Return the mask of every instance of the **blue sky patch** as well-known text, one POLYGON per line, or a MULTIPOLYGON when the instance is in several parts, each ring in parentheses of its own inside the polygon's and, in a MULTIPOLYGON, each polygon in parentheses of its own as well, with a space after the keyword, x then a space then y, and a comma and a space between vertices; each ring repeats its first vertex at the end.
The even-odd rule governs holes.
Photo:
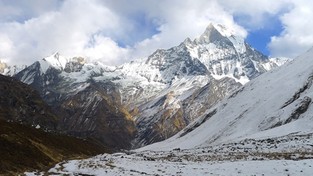
POLYGON ((128 45, 132 46, 133 45, 137 42, 144 40, 144 39, 152 37, 154 35, 159 33, 160 31, 157 30, 159 26, 156 21, 159 21, 147 17, 147 15, 143 12, 137 12, 129 19, 132 19, 132 29, 130 29, 129 33, 125 36, 120 39, 117 39, 117 42, 120 47, 124 47, 128 45))
MULTIPOLYGON (((247 43, 248 43, 253 47, 264 54, 269 56, 271 54, 268 47, 267 46, 271 40, 272 35, 273 36, 278 36, 283 30, 283 26, 280 21, 278 16, 266 16, 266 21, 263 26, 259 28, 251 29, 248 31, 248 35, 246 39, 247 43)), ((237 23, 248 29, 250 28, 245 25, 246 24, 247 20, 252 20, 254 19, 250 19, 246 16, 235 16, 234 18, 237 23)))

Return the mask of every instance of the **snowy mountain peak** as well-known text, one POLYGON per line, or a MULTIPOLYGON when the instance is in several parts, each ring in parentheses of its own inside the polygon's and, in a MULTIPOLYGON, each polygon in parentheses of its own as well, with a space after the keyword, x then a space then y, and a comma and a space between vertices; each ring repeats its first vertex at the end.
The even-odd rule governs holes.
POLYGON ((210 23, 206 28, 204 33, 201 35, 208 34, 212 31, 216 30, 216 29, 212 23, 210 23))
POLYGON ((68 58, 61 55, 57 52, 56 53, 41 60, 39 62, 41 66, 42 72, 44 73, 51 67, 61 71, 70 72, 74 72, 79 71, 86 62, 85 58, 79 57, 68 58))
POLYGON ((193 42, 192 41, 189 37, 187 38, 186 38, 182 44, 184 44, 186 46, 192 45, 193 42))
POLYGON ((208 26, 202 35, 197 39, 196 38, 197 43, 203 44, 204 43, 211 43, 215 41, 220 41, 224 39, 226 37, 224 36, 215 28, 213 24, 209 24, 208 26))
POLYGON ((228 37, 234 36, 238 36, 238 35, 232 28, 224 26, 225 25, 219 24, 215 24, 214 26, 223 36, 228 37))
POLYGON ((59 52, 55 52, 57 53, 53 54, 54 57, 58 59, 59 59, 60 55, 59 52))
POLYGON ((61 69, 64 69, 66 64, 68 61, 65 57, 61 56, 60 55, 57 51, 56 53, 43 59, 43 61, 45 61, 50 65, 53 67, 63 70, 61 69))

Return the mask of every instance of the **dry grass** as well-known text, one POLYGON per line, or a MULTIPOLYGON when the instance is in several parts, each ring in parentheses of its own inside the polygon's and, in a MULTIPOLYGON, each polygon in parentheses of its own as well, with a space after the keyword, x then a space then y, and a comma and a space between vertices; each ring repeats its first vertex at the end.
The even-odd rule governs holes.
POLYGON ((17 173, 21 173, 25 171, 38 170, 43 170, 65 159, 72 159, 85 158, 99 153, 110 152, 106 148, 90 141, 84 140, 62 135, 46 133, 46 132, 22 125, 14 123, 10 123, 0 120, 0 175, 16 175, 17 173))

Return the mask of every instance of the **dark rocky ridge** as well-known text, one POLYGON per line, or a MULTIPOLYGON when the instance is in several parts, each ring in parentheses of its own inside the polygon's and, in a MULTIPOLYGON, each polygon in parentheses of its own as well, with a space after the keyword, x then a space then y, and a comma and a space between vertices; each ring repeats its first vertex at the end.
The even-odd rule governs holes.
POLYGON ((47 103, 43 101, 37 91, 36 91, 29 86, 16 80, 13 78, 0 75, 0 115, 3 120, 17 122, 28 125, 32 126, 36 126, 38 125, 45 129, 54 131, 57 129, 57 125, 60 118, 54 114, 51 109, 47 104, 47 103))
POLYGON ((0 175, 17 175, 26 171, 41 169, 45 169, 50 166, 65 159, 82 158, 105 152, 110 152, 109 148, 105 147, 93 140, 89 139, 85 140, 64 135, 58 131, 58 124, 60 119, 42 99, 36 90, 32 89, 29 85, 24 84, 13 78, 0 75, 0 157, 0 175))

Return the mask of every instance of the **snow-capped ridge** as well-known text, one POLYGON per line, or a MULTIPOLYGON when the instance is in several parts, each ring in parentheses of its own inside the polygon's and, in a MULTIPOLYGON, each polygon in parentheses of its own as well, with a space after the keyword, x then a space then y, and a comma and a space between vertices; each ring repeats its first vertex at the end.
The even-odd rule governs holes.
POLYGON ((277 64, 275 65, 281 66, 292 60, 291 58, 281 57, 276 57, 268 59, 273 63, 277 64))
POLYGON ((8 76, 13 76, 19 72, 27 67, 26 65, 8 65, 7 63, 3 62, 0 59, 0 74, 2 74, 8 76))
POLYGON ((42 61, 46 61, 53 67, 61 69, 64 69, 66 64, 68 61, 68 59, 64 58, 66 57, 60 56, 61 55, 57 52, 53 54, 52 55, 42 59, 44 60, 42 61))
POLYGON ((221 24, 215 24, 213 25, 215 28, 216 29, 224 36, 226 37, 237 36, 239 35, 234 31, 236 30, 234 30, 229 27, 227 27, 221 24))
POLYGON ((200 44, 207 44, 212 43, 216 41, 227 41, 224 39, 228 39, 220 33, 214 26, 213 24, 209 24, 209 25, 204 32, 200 37, 195 39, 195 43, 200 44))
POLYGON ((81 57, 66 57, 61 55, 57 52, 50 56, 46 57, 41 60, 39 60, 40 66, 41 64, 41 69, 42 73, 46 73, 47 70, 51 67, 60 71, 72 72, 73 71, 79 71, 79 70, 87 61, 85 58, 81 57))

